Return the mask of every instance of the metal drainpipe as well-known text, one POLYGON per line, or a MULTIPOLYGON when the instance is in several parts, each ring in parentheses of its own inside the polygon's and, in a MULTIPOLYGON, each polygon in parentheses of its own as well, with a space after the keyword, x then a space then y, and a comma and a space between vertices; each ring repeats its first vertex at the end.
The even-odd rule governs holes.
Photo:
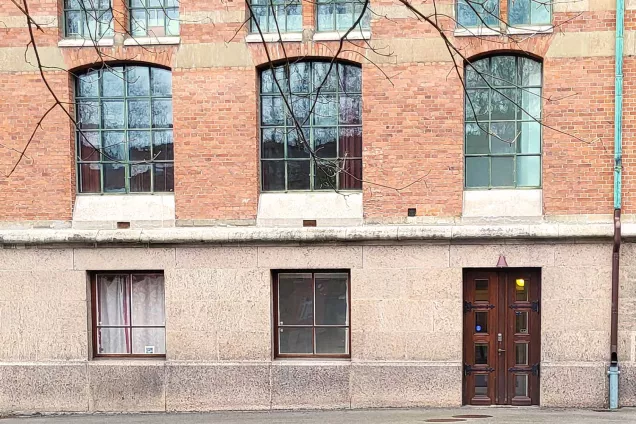
POLYGON ((619 283, 619 276, 621 233, 621 209, 622 203, 621 196, 622 156, 622 126, 623 104, 623 58, 624 36, 624 0, 616 0, 616 41, 615 64, 615 105, 614 138, 614 232, 612 266, 612 292, 610 364, 608 372, 609 378, 609 409, 617 409, 619 405, 619 370, 617 350, 619 283))

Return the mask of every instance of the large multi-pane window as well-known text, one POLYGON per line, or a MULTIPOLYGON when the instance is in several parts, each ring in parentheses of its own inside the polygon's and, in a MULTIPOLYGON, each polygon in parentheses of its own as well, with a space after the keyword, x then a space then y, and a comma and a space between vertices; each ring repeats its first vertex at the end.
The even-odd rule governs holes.
POLYGON ((263 191, 309 190, 360 190, 362 186, 362 127, 361 104, 361 67, 352 64, 324 62, 297 62, 292 64, 264 70, 261 74, 261 174, 263 191))
POLYGON ((111 0, 64 0, 65 36, 70 37, 85 38, 97 41, 104 37, 113 37, 113 16, 111 6, 111 0))
POLYGON ((122 272, 94 273, 92 285, 93 313, 93 344, 95 356, 163 356, 166 352, 165 332, 164 277, 162 273, 122 272))
POLYGON ((465 188, 528 188, 541 186, 541 147, 542 131, 541 120, 542 98, 542 63, 529 58, 518 56, 493 56, 466 64, 465 79, 466 87, 465 108, 465 188))
POLYGON ((500 20, 499 15, 499 0, 457 0, 457 20, 459 28, 482 27, 489 27, 498 29, 500 20))
POLYGON ((173 166, 173 141, 172 92, 171 71, 143 66, 120 66, 79 74, 76 79, 78 189, 82 193, 172 192, 174 187, 173 166))
POLYGON ((317 0, 317 31, 348 31, 363 13, 363 16, 353 30, 368 30, 370 27, 370 12, 369 8, 365 6, 365 0, 317 0))
POLYGON ((551 8, 552 2, 541 0, 508 0, 508 24, 512 26, 525 25, 547 25, 551 23, 551 8))
POLYGON ((350 339, 349 330, 350 323, 349 314, 349 273, 341 271, 312 272, 308 271, 295 271, 293 272, 281 272, 275 275, 275 326, 276 356, 317 357, 323 356, 334 357, 348 357, 350 353, 349 343, 350 339))
POLYGON ((250 5, 253 15, 250 24, 250 32, 259 34, 259 28, 261 33, 273 33, 298 32, 302 31, 302 4, 300 0, 250 0, 250 5))
POLYGON ((179 0, 130 0, 130 31, 133 36, 175 36, 179 35, 179 0))

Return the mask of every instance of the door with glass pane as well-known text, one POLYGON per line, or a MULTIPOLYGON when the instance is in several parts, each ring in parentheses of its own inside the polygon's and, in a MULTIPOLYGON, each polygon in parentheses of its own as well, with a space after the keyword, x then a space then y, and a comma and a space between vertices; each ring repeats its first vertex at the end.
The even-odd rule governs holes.
POLYGON ((539 405, 540 318, 539 302, 540 296, 540 276, 538 270, 518 269, 504 270, 465 270, 464 278, 464 404, 477 405, 539 405))

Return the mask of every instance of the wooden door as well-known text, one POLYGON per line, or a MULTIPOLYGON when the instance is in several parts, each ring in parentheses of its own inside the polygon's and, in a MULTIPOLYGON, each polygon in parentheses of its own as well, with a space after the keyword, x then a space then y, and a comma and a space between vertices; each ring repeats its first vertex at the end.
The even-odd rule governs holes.
POLYGON ((540 278, 538 270, 518 269, 494 270, 465 270, 464 278, 464 404, 477 405, 539 405, 540 320, 539 306, 540 292, 540 278))

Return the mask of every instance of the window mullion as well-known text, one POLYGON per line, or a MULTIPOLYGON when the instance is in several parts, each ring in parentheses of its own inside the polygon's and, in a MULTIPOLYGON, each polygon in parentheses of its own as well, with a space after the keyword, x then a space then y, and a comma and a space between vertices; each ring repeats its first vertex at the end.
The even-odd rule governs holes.
POLYGON ((316 292, 315 277, 315 273, 312 273, 312 294, 313 300, 312 304, 313 308, 313 314, 312 341, 313 353, 315 356, 316 352, 316 292))

